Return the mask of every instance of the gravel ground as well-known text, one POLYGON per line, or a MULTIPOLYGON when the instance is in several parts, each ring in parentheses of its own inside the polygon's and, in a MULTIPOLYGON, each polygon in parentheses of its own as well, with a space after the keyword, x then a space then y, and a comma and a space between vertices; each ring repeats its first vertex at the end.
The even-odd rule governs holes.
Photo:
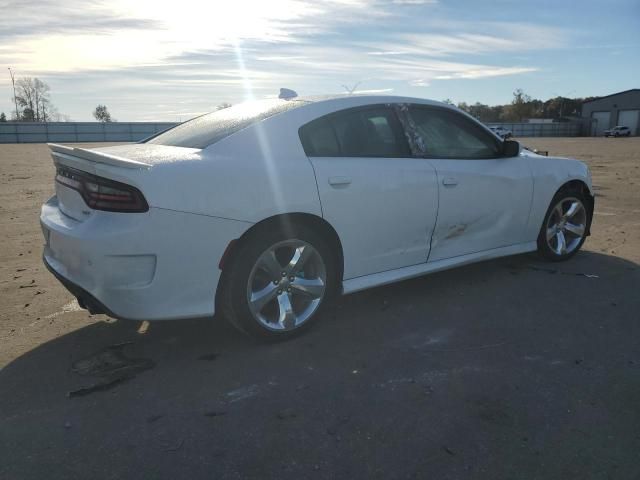
POLYGON ((45 145, 0 145, 0 226, 3 246, 0 253, 0 479, 145 478, 249 478, 624 479, 640 479, 640 205, 640 138, 622 139, 585 138, 565 139, 523 139, 523 144, 589 162, 597 194, 593 234, 577 257, 563 264, 548 264, 532 254, 482 263, 344 297, 310 333, 286 343, 260 344, 245 338, 217 319, 140 324, 87 315, 42 266, 38 210, 53 191, 53 168, 45 145))

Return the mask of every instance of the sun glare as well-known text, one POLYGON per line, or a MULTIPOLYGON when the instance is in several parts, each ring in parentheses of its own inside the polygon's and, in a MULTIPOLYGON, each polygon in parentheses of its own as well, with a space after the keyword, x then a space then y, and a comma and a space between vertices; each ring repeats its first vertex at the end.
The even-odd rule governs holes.
POLYGON ((96 16, 107 13, 118 18, 141 22, 140 28, 121 28, 112 31, 107 28, 89 33, 73 32, 31 37, 20 42, 13 48, 19 55, 14 65, 23 71, 71 71, 85 69, 113 68, 166 62, 170 58, 189 52, 211 51, 235 48, 237 53, 241 40, 255 40, 285 42, 290 41, 288 23, 313 12, 315 8, 298 0, 279 0, 266 2, 241 0, 230 2, 183 0, 179 2, 131 1, 118 0, 94 12, 96 16))

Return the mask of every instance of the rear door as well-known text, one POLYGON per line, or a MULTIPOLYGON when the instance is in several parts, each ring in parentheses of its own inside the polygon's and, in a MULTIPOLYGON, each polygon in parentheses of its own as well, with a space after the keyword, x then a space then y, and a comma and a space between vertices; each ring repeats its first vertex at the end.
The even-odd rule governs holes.
POLYGON ((525 157, 521 156, 506 158, 502 156, 502 143, 475 121, 451 109, 419 105, 409 106, 409 114, 422 141, 425 155, 436 169, 438 177, 439 197, 438 217, 432 240, 429 261, 435 261, 522 243, 529 216, 533 190, 533 179, 525 157))
POLYGON ((300 133, 305 150, 314 168, 324 217, 336 230, 341 240, 344 253, 344 278, 348 279, 418 264, 426 262, 429 252, 431 235, 436 219, 438 200, 438 188, 435 170, 429 162, 411 155, 404 133, 392 106, 380 105, 345 110, 323 117, 302 127, 300 133))

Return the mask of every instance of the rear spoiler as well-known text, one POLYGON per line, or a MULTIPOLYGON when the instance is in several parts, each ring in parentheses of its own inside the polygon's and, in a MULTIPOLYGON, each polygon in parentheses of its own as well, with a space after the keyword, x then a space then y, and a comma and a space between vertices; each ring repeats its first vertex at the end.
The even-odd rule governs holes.
POLYGON ((83 159, 88 161, 120 167, 134 169, 145 168, 149 168, 152 166, 146 163, 121 157, 116 156, 98 151, 66 146, 58 144, 48 143, 48 145, 52 152, 52 155, 61 154, 83 159))

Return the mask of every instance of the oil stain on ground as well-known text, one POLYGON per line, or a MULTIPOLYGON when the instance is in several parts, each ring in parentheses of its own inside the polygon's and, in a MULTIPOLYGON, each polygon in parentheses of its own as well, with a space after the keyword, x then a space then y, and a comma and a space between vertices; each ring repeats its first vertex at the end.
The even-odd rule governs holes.
POLYGON ((123 351, 125 346, 130 345, 130 342, 109 346, 90 356, 72 363, 72 371, 82 376, 93 377, 99 379, 99 381, 87 387, 82 388, 69 392, 68 396, 73 397, 84 396, 95 392, 107 390, 117 385, 133 378, 140 372, 153 368, 155 364, 151 359, 139 358, 129 358, 123 351))

